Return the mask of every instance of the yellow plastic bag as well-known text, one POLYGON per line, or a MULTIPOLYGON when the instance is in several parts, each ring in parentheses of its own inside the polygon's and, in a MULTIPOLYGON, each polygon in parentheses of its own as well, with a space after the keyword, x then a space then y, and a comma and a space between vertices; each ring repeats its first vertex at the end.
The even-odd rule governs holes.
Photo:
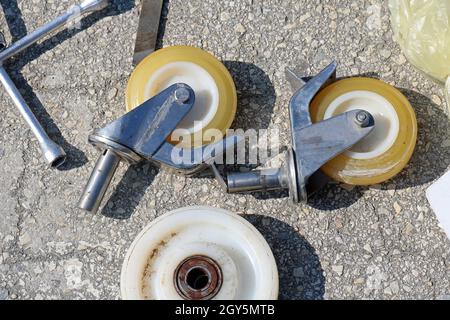
MULTIPOLYGON (((389 0, 389 8, 391 12, 391 20, 395 38, 401 47, 405 55, 410 62, 425 73, 444 84, 450 76, 450 0, 389 0)), ((447 81, 447 92, 450 88, 450 80, 447 81)))

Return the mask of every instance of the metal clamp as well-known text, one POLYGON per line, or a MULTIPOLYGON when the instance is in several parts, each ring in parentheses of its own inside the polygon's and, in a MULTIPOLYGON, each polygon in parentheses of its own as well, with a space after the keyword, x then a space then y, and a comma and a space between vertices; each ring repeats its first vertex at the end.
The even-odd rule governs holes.
POLYGON ((50 33, 65 25, 80 15, 103 9, 108 6, 110 0, 86 0, 81 4, 72 8, 62 15, 50 22, 46 24, 9 46, 0 52, 0 80, 24 119, 31 129, 38 141, 44 157, 51 167, 57 167, 64 163, 66 155, 63 149, 50 139, 27 104, 3 66, 6 60, 19 53, 46 36, 50 33))
POLYGON ((363 110, 353 110, 314 124, 311 121, 309 110, 310 103, 319 91, 324 87, 335 80, 337 64, 333 62, 317 75, 306 82, 300 77, 290 70, 287 71, 288 78, 295 92, 291 99, 289 106, 292 143, 292 147, 287 154, 284 167, 259 171, 255 170, 247 173, 232 173, 227 176, 226 186, 229 193, 263 191, 281 189, 288 189, 291 199, 295 202, 306 201, 308 196, 307 191, 307 185, 310 178, 320 167, 330 160, 351 147, 365 137, 373 130, 375 123, 371 114, 363 110))

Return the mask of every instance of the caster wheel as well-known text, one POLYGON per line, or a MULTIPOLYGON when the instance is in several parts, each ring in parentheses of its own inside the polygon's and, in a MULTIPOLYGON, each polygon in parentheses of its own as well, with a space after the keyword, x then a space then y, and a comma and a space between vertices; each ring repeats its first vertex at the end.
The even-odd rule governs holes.
POLYGON ((330 161, 321 168, 323 172, 337 181, 352 185, 370 185, 383 182, 395 176, 406 166, 412 155, 416 144, 417 134, 417 123, 414 111, 407 99, 402 93, 393 87, 379 80, 367 78, 350 78, 338 81, 323 89, 312 101, 310 110, 312 122, 318 122, 347 111, 358 109, 366 110, 374 116, 375 122, 375 129, 365 138, 350 149, 330 161))
MULTIPOLYGON (((203 138, 201 132, 210 129, 217 129, 224 135, 234 120, 237 103, 237 96, 234 83, 230 74, 224 65, 210 54, 198 48, 186 46, 173 46, 156 51, 144 59, 134 70, 129 80, 126 91, 126 107, 128 111, 138 106, 171 85, 178 82, 185 83, 192 87, 196 95, 195 102, 192 110, 179 125, 177 129, 185 129, 187 134, 191 134, 191 144, 198 146, 212 142, 203 138)), ((177 144, 181 141, 173 141, 169 138, 173 144, 177 144)))
POLYGON ((158 218, 148 225, 136 238, 126 254, 121 273, 121 295, 123 299, 138 300, 142 299, 161 300, 171 299, 200 300, 214 299, 219 300, 238 299, 242 300, 277 299, 278 293, 278 273, 276 263, 269 246, 261 234, 246 220, 225 210, 206 207, 190 207, 172 211, 158 218))

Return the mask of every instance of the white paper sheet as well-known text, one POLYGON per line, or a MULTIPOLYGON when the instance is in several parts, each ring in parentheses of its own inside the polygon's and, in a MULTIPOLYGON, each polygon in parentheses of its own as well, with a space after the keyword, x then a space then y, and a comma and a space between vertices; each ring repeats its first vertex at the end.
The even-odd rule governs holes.
POLYGON ((448 238, 450 239, 450 171, 445 174, 445 175, 432 185, 428 189, 426 193, 428 200, 440 223, 440 225, 446 233, 448 238))

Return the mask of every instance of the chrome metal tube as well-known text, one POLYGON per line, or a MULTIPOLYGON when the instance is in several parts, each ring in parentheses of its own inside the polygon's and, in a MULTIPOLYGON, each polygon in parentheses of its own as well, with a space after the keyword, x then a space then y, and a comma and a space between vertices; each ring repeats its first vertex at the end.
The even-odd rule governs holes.
POLYGON ((232 173, 227 176, 228 193, 250 192, 265 191, 282 189, 287 187, 285 180, 285 172, 283 168, 277 169, 254 170, 249 172, 241 173, 232 173))
POLYGON ((50 33, 65 25, 72 20, 84 14, 102 9, 108 6, 109 0, 87 0, 79 5, 74 6, 68 10, 63 14, 55 19, 37 29, 33 32, 25 36, 17 41, 0 53, 0 64, 4 64, 4 61, 27 48, 50 33))
POLYGON ((17 87, 16 87, 4 68, 0 66, 0 81, 3 85, 15 104, 28 125, 39 142, 42 153, 49 164, 53 167, 59 167, 65 160, 66 155, 63 149, 50 139, 24 100, 17 87))
POLYGON ((66 24, 70 21, 86 13, 96 11, 104 8, 109 5, 109 0, 86 0, 79 5, 73 7, 57 18, 25 36, 4 50, 0 52, 0 81, 3 85, 22 115, 28 125, 39 142, 41 149, 46 161, 53 167, 58 167, 65 161, 66 155, 63 149, 50 139, 32 112, 15 85, 3 67, 3 63, 9 58, 25 49, 50 33, 66 24))
POLYGON ((120 157, 112 150, 105 150, 98 160, 87 184, 79 203, 79 207, 84 210, 95 213, 98 209, 120 161, 120 157))

